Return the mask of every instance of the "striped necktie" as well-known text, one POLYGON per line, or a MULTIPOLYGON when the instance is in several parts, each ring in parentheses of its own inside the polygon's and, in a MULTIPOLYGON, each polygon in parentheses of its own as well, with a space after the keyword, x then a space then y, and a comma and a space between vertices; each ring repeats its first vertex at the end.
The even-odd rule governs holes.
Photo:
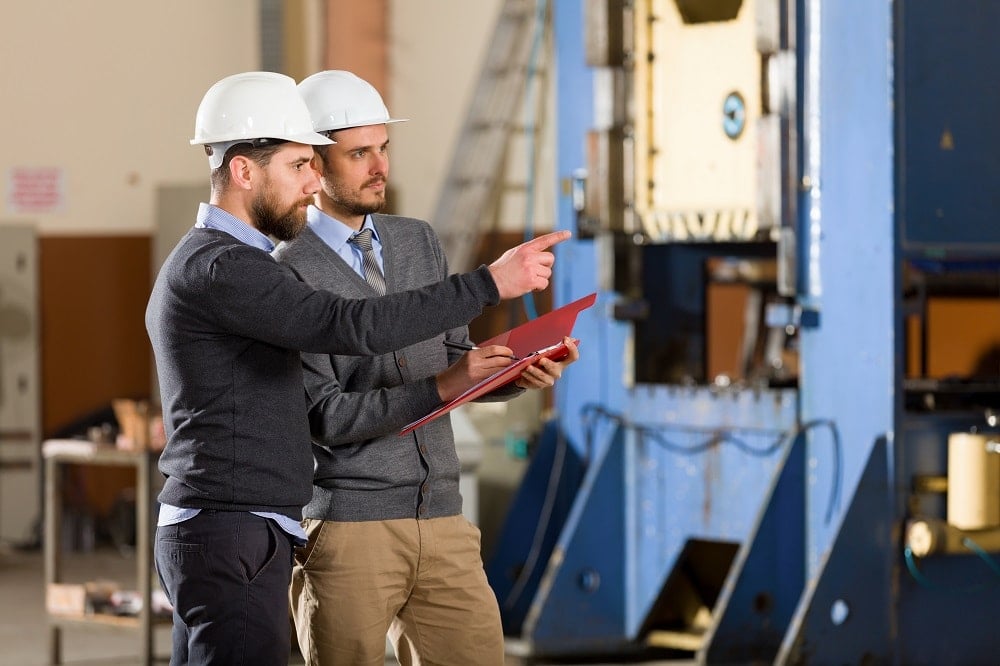
POLYGON ((362 250, 363 260, 363 270, 365 279, 379 295, 385 295, 386 291, 386 286, 384 278, 375 257, 372 242, 372 229, 363 229, 349 239, 349 242, 362 250))

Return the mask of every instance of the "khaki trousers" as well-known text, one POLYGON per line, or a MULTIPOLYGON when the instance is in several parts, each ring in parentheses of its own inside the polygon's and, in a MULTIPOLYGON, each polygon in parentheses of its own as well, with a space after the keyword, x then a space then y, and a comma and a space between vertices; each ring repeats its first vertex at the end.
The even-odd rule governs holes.
POLYGON ((368 665, 383 666, 385 658, 385 641, 388 634, 402 666, 502 666, 504 661, 502 627, 496 598, 488 583, 481 559, 480 531, 462 515, 428 520, 410 519, 356 522, 304 521, 309 543, 296 551, 290 597, 299 645, 308 666, 368 665))

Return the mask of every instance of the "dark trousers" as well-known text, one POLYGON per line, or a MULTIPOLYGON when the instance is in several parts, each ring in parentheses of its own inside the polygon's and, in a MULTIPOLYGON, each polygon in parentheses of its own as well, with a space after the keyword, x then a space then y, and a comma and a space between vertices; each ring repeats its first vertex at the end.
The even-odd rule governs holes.
POLYGON ((291 544, 289 536, 272 521, 246 512, 228 512, 204 510, 195 517, 177 524, 156 528, 155 563, 164 590, 174 607, 171 665, 287 666, 290 652, 290 632, 288 592, 291 572, 291 544))

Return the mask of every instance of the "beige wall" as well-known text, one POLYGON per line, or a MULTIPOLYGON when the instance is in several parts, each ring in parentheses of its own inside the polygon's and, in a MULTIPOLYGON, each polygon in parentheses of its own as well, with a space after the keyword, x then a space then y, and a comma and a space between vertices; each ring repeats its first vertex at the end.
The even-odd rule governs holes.
POLYGON ((259 68, 257 4, 246 0, 173 0, 164 3, 128 0, 21 2, 4 2, 0 11, 0 88, 3 92, 4 145, 0 153, 0 175, 5 193, 0 218, 35 221, 42 234, 91 234, 150 233, 154 226, 155 188, 162 183, 207 182, 207 162, 198 149, 189 145, 196 108, 207 87, 226 74, 259 68), (65 204, 60 212, 26 215, 12 213, 6 200, 10 170, 30 167, 56 167, 65 177, 65 204))
POLYGON ((439 184, 445 173, 491 33, 502 0, 392 0, 389 9, 389 77, 388 96, 391 100, 390 112, 396 116, 410 118, 410 122, 393 126, 391 130, 392 154, 391 180, 396 194, 395 209, 402 214, 429 219, 435 205, 439 184))
MULTIPOLYGON (((0 87, 6 102, 1 113, 6 134, 0 157, 0 177, 4 194, 0 219, 36 222, 41 235, 154 233, 157 186, 207 183, 207 164, 198 149, 189 145, 195 111, 203 93, 217 79, 234 72, 260 68, 257 3, 250 0, 175 0, 159 3, 124 0, 27 2, 5 2, 0 9, 0 87), (7 204, 11 170, 53 166, 65 176, 63 205, 58 211, 35 214, 16 213, 7 204)), ((354 46, 330 65, 355 69, 382 89, 394 115, 412 118, 409 123, 392 127, 393 156, 392 175, 396 211, 424 218, 430 217, 502 0, 378 0, 360 9, 347 0, 286 0, 289 23, 310 25, 318 32, 301 34, 304 55, 290 64, 301 70, 316 51, 330 53, 349 35, 354 46)), ((553 195, 551 176, 539 175, 539 206, 547 212, 553 195)), ((524 216, 515 203, 508 208, 502 228, 515 229, 524 216)), ((550 214, 542 212, 540 226, 551 226, 550 214)))
MULTIPOLYGON (((412 122, 392 127, 392 181, 395 192, 396 212, 433 221, 433 214, 441 183, 446 173, 503 0, 392 0, 389 7, 389 93, 392 114, 410 118, 412 122)), ((507 187, 488 229, 506 232, 523 231, 526 216, 524 187, 527 170, 527 143, 521 134, 511 140, 505 183, 507 187)), ((541 129, 536 148, 541 150, 540 163, 536 165, 534 223, 537 230, 550 230, 554 224, 556 191, 554 171, 553 142, 555 124, 553 99, 549 96, 544 118, 536 121, 541 129)))

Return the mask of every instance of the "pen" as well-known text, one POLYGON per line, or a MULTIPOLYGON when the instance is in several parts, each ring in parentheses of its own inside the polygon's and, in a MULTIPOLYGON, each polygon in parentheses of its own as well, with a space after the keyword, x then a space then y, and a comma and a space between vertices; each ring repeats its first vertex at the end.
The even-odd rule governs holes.
MULTIPOLYGON (((451 348, 467 351, 479 349, 477 346, 463 343, 454 342, 446 339, 443 342, 444 345, 451 348)), ((510 359, 515 361, 520 360, 517 356, 509 356, 510 359)))
POLYGON ((443 342, 444 345, 451 348, 468 351, 478 349, 476 346, 468 344, 456 342, 451 341, 446 339, 443 342))

